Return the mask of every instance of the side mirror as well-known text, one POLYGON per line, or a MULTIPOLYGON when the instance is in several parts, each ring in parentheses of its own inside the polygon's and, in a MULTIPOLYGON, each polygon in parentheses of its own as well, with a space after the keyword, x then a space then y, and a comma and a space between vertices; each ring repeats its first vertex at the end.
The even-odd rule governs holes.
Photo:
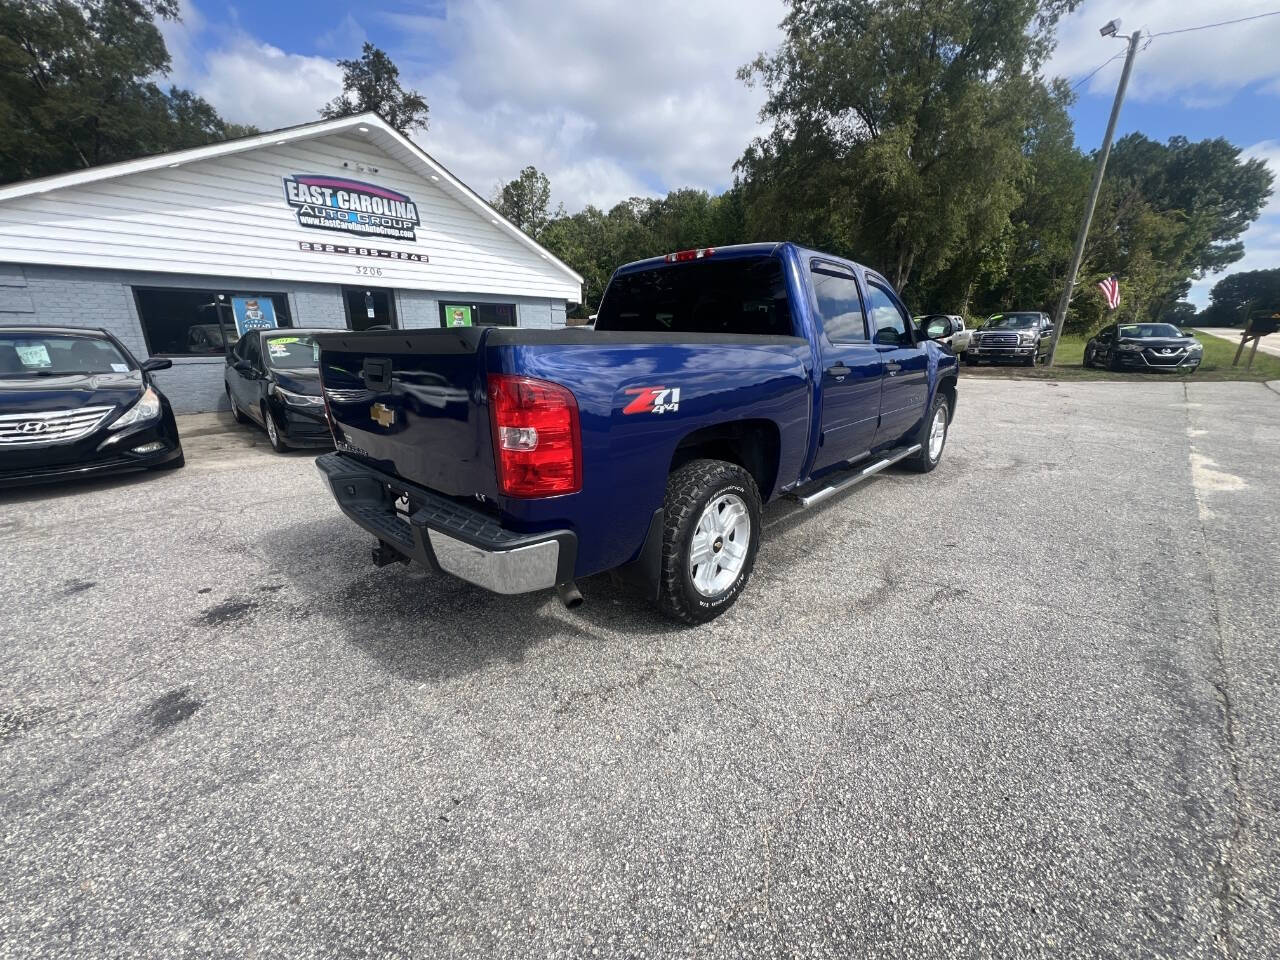
POLYGON ((140 369, 145 372, 152 372, 172 368, 172 360, 168 358, 151 358, 142 362, 140 369))
POLYGON ((925 326, 923 332, 925 338, 929 340, 940 340, 950 336, 953 332, 953 325, 952 321, 945 317, 938 317, 929 321, 925 326))
POLYGON ((236 360, 233 364, 233 369, 249 378, 257 378, 257 372, 253 366, 246 361, 242 360, 236 360))

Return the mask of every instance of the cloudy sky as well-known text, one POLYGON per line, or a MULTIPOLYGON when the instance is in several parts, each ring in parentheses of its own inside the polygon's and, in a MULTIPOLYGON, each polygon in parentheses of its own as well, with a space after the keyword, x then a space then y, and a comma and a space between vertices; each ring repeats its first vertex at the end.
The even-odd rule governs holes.
MULTIPOLYGON (((425 93, 431 108, 431 129, 417 138, 427 150, 484 195, 531 162, 551 177, 554 198, 572 211, 589 202, 604 207, 633 195, 659 195, 679 185, 721 190, 731 179, 731 165, 758 128, 759 90, 748 89, 734 77, 737 67, 778 43, 782 0, 648 0, 616 4, 587 0, 286 0, 241 6, 221 0, 184 0, 182 23, 164 27, 174 65, 170 80, 203 94, 226 118, 268 128, 312 120, 319 106, 339 91, 341 75, 333 59, 356 56, 365 38, 386 49, 401 68, 403 82, 425 93)), ((1269 163, 1280 178, 1280 23, 1280 16, 1233 26, 1155 38, 1139 55, 1119 131, 1139 130, 1154 138, 1223 136, 1269 163)), ((1087 0, 1062 25, 1051 71, 1078 81, 1123 48, 1122 41, 1101 39, 1096 28, 1118 16, 1124 29, 1153 34, 1276 10, 1275 0, 1087 0)), ((1092 150, 1101 140, 1121 65, 1118 58, 1080 86, 1075 113, 1078 143, 1092 150)), ((1280 191, 1246 238, 1247 257, 1232 270, 1280 266, 1280 191)), ((1191 298, 1205 303, 1211 278, 1197 285, 1191 298)))

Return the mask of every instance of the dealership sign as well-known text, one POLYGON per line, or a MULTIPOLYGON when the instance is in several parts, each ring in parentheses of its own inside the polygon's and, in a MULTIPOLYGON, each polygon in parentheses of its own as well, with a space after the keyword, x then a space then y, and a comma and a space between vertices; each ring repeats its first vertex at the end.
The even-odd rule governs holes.
POLYGON ((295 174, 283 178, 286 200, 295 211, 300 226, 317 229, 402 240, 416 241, 415 229, 420 223, 416 206, 409 196, 380 186, 349 179, 324 175, 295 174))

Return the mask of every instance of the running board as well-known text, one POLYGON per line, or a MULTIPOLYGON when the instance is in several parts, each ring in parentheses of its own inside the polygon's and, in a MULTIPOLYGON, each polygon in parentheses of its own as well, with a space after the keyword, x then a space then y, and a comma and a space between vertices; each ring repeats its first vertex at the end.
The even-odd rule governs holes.
POLYGON ((808 508, 838 493, 855 485, 894 464, 920 451, 922 446, 917 443, 904 448, 899 448, 883 458, 833 484, 806 495, 793 495, 802 507, 808 508))

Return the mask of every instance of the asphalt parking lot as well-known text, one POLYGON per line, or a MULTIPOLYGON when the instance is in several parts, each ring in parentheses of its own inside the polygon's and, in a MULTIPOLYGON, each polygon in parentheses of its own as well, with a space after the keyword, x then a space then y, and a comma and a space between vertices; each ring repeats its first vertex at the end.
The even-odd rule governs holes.
POLYGON ((373 570, 366 536, 337 513, 307 453, 276 456, 254 432, 193 437, 180 472, 0 496, 0 575, 5 607, 0 691, 0 957, 567 957, 978 956, 1257 957, 1280 955, 1280 622, 1280 395, 1259 383, 964 381, 944 464, 927 476, 891 471, 812 511, 773 506, 753 582, 731 613, 701 629, 675 628, 603 576, 579 583, 587 603, 571 614, 550 593, 506 599, 404 567, 373 570))

